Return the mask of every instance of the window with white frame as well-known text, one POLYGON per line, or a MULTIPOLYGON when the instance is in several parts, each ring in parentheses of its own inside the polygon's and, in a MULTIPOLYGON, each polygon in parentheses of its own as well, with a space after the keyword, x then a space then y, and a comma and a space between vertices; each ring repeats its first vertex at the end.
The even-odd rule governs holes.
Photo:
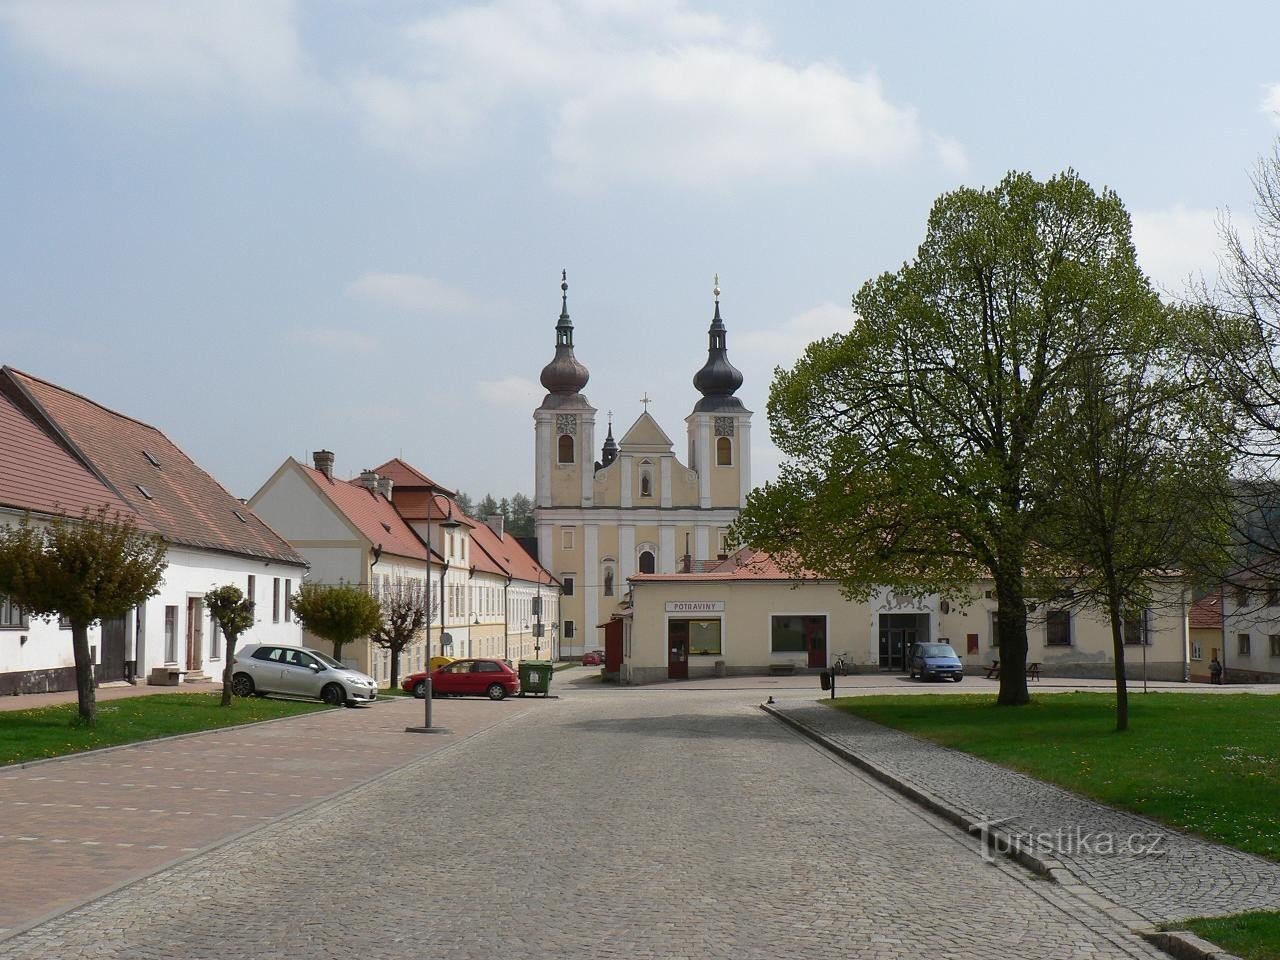
POLYGON ((27 629, 29 624, 29 618, 24 610, 7 596, 0 595, 0 629, 27 629))
POLYGON ((1238 634, 1238 645, 1237 654, 1240 656, 1250 656, 1251 652, 1251 641, 1250 634, 1244 633, 1238 634))
POLYGON ((1200 641, 1196 640, 1191 642, 1191 659, 1196 660, 1203 660, 1202 647, 1200 641))
POLYGON ((1280 635, 1272 635, 1269 637, 1270 651, 1270 657, 1280 657, 1280 635))
MULTIPOLYGON (((169 604, 165 608, 165 624, 164 628, 165 648, 165 657, 167 662, 177 662, 177 634, 178 606, 169 604)), ((248 580, 254 580, 251 575, 248 580)))

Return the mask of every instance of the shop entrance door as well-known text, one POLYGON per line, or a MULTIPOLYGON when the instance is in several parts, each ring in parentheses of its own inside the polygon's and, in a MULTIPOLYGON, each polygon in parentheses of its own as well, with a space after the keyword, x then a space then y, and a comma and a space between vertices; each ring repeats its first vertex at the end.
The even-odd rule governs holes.
POLYGON ((894 670, 906 670, 906 658, 911 646, 920 636, 920 625, 918 615, 910 614, 905 615, 881 614, 879 634, 879 665, 881 669, 894 670))
POLYGON ((689 624, 688 620, 673 620, 668 623, 668 655, 669 659, 668 674, 669 679, 688 679, 689 624))

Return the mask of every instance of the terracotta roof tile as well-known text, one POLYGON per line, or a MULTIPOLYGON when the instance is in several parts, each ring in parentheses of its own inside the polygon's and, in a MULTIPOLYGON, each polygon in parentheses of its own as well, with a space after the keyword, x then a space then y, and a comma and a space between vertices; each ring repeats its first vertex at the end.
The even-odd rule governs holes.
POLYGON ((154 427, 111 410, 83 396, 6 366, 2 375, 31 402, 50 427, 77 451, 79 458, 170 543, 298 564, 305 562, 288 543, 154 427))
POLYGON ((373 469, 377 474, 390 478, 396 486, 433 488, 437 491, 451 497, 455 495, 455 492, 436 483, 416 468, 399 458, 394 458, 373 469))
POLYGON ((516 579, 528 582, 560 586, 559 582, 533 559, 513 535, 504 531, 504 535, 500 538, 486 523, 476 521, 471 531, 472 541, 493 559, 502 568, 501 572, 508 573, 516 579))
POLYGON ((627 580, 637 582, 688 582, 821 580, 816 573, 805 571, 798 575, 793 575, 785 571, 772 556, 764 551, 748 547, 740 549, 723 560, 700 572, 655 574, 634 574, 627 580))
POLYGON ((356 481, 349 482, 327 478, 323 472, 295 461, 312 483, 357 529, 373 545, 381 544, 385 553, 425 561, 428 557, 427 547, 390 502, 380 494, 369 490, 356 481))
POLYGON ((1223 625, 1221 595, 1217 591, 1194 602, 1189 609, 1189 627, 1193 629, 1221 629, 1223 625))
POLYGON ((103 505, 125 517, 133 518, 141 529, 152 530, 150 522, 138 516, 127 503, 120 498, 7 396, 0 392, 0 506, 48 514, 64 513, 70 516, 78 516, 86 510, 93 511, 103 505))

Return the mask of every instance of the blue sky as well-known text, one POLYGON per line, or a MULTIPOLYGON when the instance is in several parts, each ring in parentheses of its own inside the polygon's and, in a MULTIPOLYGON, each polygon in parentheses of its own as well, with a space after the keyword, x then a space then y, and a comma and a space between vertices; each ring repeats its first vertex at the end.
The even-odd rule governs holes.
POLYGON ((533 411, 538 373, 552 355, 561 268, 568 268, 578 356, 592 372, 586 396, 624 430, 640 412, 642 394, 684 457, 684 420, 696 398, 690 379, 705 358, 713 273, 720 273, 731 358, 747 377, 740 394, 755 414, 755 480, 769 479, 777 464, 764 419, 770 370, 795 359, 808 341, 849 325, 849 295, 866 280, 914 255, 933 199, 958 185, 993 185, 1011 168, 1046 177, 1067 167, 1118 191, 1133 215, 1139 255, 1152 278, 1174 292, 1191 271, 1214 272, 1221 212, 1248 226, 1251 168, 1280 132, 1280 68, 1273 53, 1280 12, 1264 3, 707 3, 679 0, 498 0, 481 4, 283 0, 0 0, 0 360, 157 425, 237 495, 249 496, 285 458, 328 446, 343 477, 398 454, 472 496, 532 491, 533 411))

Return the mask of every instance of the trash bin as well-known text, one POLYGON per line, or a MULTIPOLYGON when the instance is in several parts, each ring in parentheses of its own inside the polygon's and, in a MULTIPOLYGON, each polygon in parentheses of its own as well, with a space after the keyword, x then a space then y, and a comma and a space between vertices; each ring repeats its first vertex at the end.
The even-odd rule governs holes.
POLYGON ((522 660, 519 665, 519 674, 521 689, 520 693, 521 697, 531 694, 548 695, 551 678, 554 668, 553 662, 540 660, 522 660))
POLYGON ((822 691, 830 690, 832 686, 832 673, 828 670, 823 670, 820 674, 820 683, 822 691))

